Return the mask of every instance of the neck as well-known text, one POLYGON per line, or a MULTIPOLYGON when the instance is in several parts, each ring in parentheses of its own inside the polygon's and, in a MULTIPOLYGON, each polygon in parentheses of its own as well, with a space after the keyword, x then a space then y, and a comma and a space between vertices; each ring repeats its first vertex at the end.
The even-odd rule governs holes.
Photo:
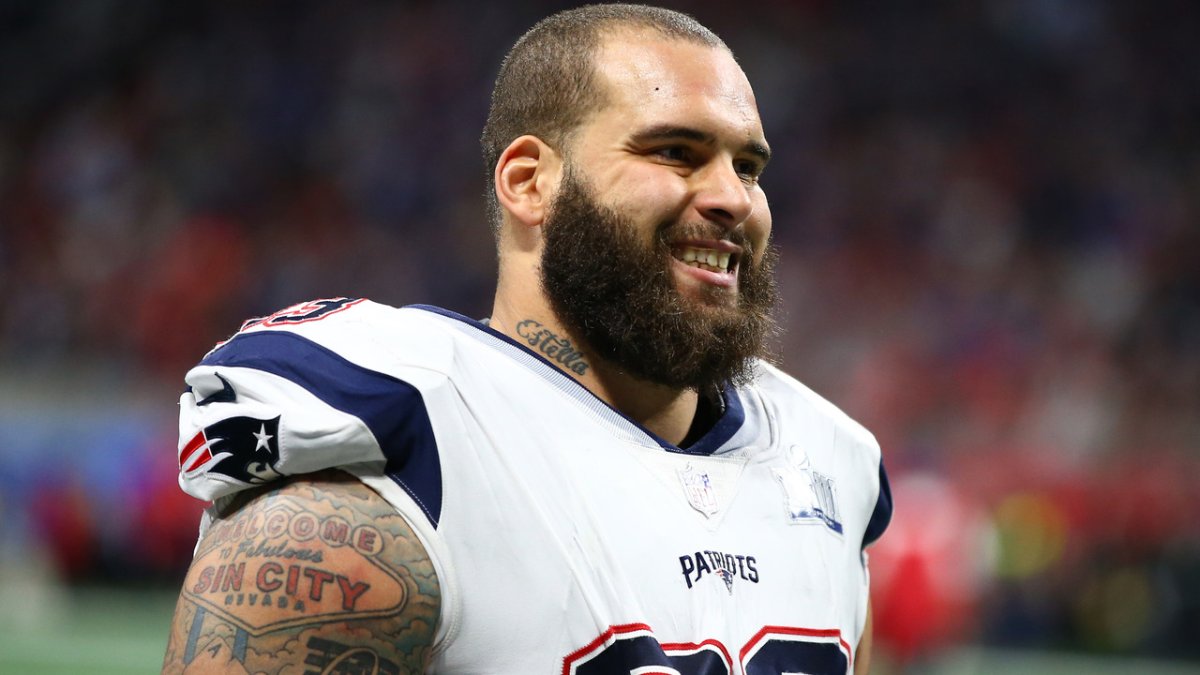
POLYGON ((675 389, 637 379, 623 373, 617 366, 599 362, 591 383, 580 380, 582 384, 611 406, 619 410, 665 440, 677 446, 682 444, 697 414, 699 397, 696 391, 689 389, 675 389))
POLYGON ((679 446, 685 438, 697 413, 698 395, 691 389, 676 389, 646 382, 624 372, 620 367, 601 358, 583 341, 570 333, 545 305, 535 309, 521 308, 505 302, 498 296, 492 313, 490 326, 536 352, 585 387, 599 398, 668 442, 679 446))

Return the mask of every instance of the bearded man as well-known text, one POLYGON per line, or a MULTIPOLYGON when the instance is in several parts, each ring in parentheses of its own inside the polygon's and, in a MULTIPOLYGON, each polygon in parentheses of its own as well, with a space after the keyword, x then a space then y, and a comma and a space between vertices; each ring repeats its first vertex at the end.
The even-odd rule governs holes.
POLYGON ((189 389, 181 398, 180 481, 190 494, 213 501, 177 606, 163 672, 341 672, 418 673, 865 673, 870 633, 866 547, 885 529, 892 509, 878 444, 861 426, 761 358, 775 296, 770 211, 758 180, 770 156, 751 86, 723 41, 685 14, 644 6, 600 5, 568 10, 539 22, 515 44, 501 67, 483 140, 500 268, 493 314, 484 323, 426 305, 396 309, 352 297, 312 301, 249 322, 187 374, 189 389))

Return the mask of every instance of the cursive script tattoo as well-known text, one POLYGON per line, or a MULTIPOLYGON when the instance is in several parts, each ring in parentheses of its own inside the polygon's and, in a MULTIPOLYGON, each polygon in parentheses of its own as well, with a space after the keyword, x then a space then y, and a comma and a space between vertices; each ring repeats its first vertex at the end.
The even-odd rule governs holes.
POLYGON ((336 673, 340 672, 387 675, 399 675, 401 672, 397 664, 369 650, 353 647, 334 641, 313 637, 306 644, 309 650, 305 663, 318 669, 311 672, 328 673, 336 673))
POLYGON ((526 319, 516 325, 517 334, 529 344, 551 359, 578 375, 586 374, 589 365, 584 359, 584 355, 576 348, 569 339, 561 337, 546 327, 542 323, 532 319, 526 319))
POLYGON ((278 674, 319 662, 321 673, 422 672, 427 663, 440 604, 440 590, 431 562, 408 523, 380 496, 352 477, 336 471, 292 479, 278 488, 253 491, 217 517, 203 535, 182 588, 164 659, 163 673, 229 672, 278 674))

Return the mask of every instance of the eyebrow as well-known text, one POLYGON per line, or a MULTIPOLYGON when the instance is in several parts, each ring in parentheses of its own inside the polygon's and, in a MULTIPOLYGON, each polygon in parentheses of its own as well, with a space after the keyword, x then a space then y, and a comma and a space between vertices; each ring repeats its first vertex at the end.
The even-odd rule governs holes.
MULTIPOLYGON (((687 140, 707 145, 716 145, 717 140, 715 135, 695 128, 665 124, 651 127, 636 133, 631 137, 635 143, 643 144, 671 140, 687 140)), ((765 165, 770 161, 771 151, 765 144, 755 141, 751 141, 742 146, 741 151, 757 157, 765 165)))

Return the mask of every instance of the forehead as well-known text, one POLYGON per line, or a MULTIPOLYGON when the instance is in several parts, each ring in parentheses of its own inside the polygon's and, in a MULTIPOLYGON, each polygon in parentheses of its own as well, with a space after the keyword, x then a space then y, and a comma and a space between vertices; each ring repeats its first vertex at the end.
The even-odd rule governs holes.
POLYGON ((680 125, 731 136, 731 140, 764 142, 763 133, 753 90, 743 72, 727 49, 662 37, 650 31, 622 31, 607 36, 596 56, 596 68, 600 81, 606 88, 607 105, 594 115, 591 121, 598 124, 619 124, 627 129, 660 124, 680 125))

